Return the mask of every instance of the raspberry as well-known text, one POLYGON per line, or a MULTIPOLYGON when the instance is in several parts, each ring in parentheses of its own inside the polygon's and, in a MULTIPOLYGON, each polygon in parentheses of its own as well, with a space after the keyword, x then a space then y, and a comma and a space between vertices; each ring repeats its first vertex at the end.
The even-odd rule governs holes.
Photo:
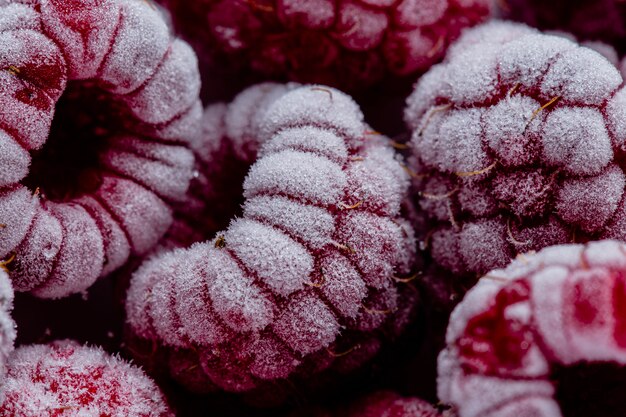
POLYGON ((626 297, 626 245, 616 241, 602 241, 585 244, 561 245, 543 249, 537 254, 520 255, 507 269, 493 271, 480 279, 477 285, 468 292, 451 316, 446 339, 447 347, 439 356, 438 394, 442 400, 455 406, 462 417, 500 417, 518 415, 575 417, 594 415, 621 416, 626 405, 620 393, 626 388, 626 327, 624 305, 626 297))
POLYGON ((413 397, 409 398, 404 398, 394 392, 382 391, 370 395, 360 400, 346 411, 338 414, 336 416, 359 417, 438 417, 442 416, 432 405, 418 398, 413 397))
POLYGON ((190 145, 196 160, 194 174, 185 201, 174 203, 174 222, 160 246, 172 248, 189 246, 193 243, 209 239, 219 230, 227 225, 231 217, 240 211, 242 187, 236 185, 242 183, 249 168, 256 158, 261 143, 257 133, 259 125, 266 110, 275 100, 287 92, 297 87, 297 84, 280 84, 267 82, 254 85, 239 93, 231 103, 220 103, 209 105, 204 112, 202 123, 202 133, 190 145))
POLYGON ((231 391, 246 391, 260 386, 262 382, 286 378, 293 374, 308 375, 336 365, 346 370, 354 368, 377 352, 382 339, 398 333, 410 318, 414 294, 407 285, 397 285, 393 275, 409 275, 415 261, 413 230, 399 212, 410 181, 391 147, 379 136, 369 133, 357 106, 350 98, 336 90, 320 86, 298 88, 283 95, 270 106, 260 124, 258 135, 263 146, 244 183, 243 216, 232 221, 228 229, 210 241, 159 255, 147 262, 134 274, 128 294, 126 307, 129 324, 136 336, 171 348, 170 372, 182 382, 197 389, 200 384, 205 390, 215 386, 231 391))
POLYGON ((432 68, 418 83, 408 102, 405 117, 413 132, 414 158, 412 168, 420 195, 419 204, 433 226, 426 243, 435 263, 459 275, 476 275, 507 264, 516 253, 539 249, 554 244, 607 238, 626 239, 626 215, 624 163, 621 156, 626 148, 626 90, 619 88, 623 81, 618 70, 599 54, 561 37, 547 36, 519 24, 495 22, 468 31, 450 50, 445 62, 432 68))
MULTIPOLYGON (((1 268, 0 270, 0 381, 4 379, 6 371, 6 364, 9 356, 13 350, 16 336, 15 322, 11 316, 11 312, 13 308, 13 303, 14 293, 8 275, 1 268)), ((0 268, 2 267, 0 262, 0 268)))
POLYGON ((0 417, 102 416, 117 417, 173 417, 163 395, 155 384, 138 368, 129 364, 118 357, 111 356, 99 348, 84 347, 74 342, 65 340, 45 345, 32 345, 18 348, 10 357, 7 376, 4 387, 4 396, 0 406, 0 417))
POLYGON ((146 2, 130 0, 106 0, 38 1, 4 2, 0 6, 0 77, 3 83, 0 98, 4 111, 1 117, 0 144, 0 258, 15 258, 8 266, 16 291, 28 291, 40 297, 57 298, 86 289, 100 276, 106 275, 124 264, 131 253, 145 254, 166 231, 172 220, 168 202, 183 199, 192 175, 193 156, 185 145, 199 130, 201 107, 199 99, 199 77, 195 54, 186 43, 171 38, 161 15, 146 2))
POLYGON ((324 0, 300 1, 294 0, 196 1, 160 0, 172 13, 179 29, 201 50, 215 61, 228 63, 235 68, 248 68, 265 76, 332 85, 349 90, 374 83, 388 74, 405 76, 423 71, 442 58, 449 43, 457 37, 462 29, 487 19, 491 12, 491 2, 486 0, 346 0, 336 1, 324 0))
POLYGON ((559 0, 548 3, 538 0, 506 0, 505 4, 501 7, 503 16, 509 19, 517 20, 544 30, 557 29, 573 33, 581 39, 607 42, 619 48, 622 53, 626 52, 626 4, 620 0, 559 0))

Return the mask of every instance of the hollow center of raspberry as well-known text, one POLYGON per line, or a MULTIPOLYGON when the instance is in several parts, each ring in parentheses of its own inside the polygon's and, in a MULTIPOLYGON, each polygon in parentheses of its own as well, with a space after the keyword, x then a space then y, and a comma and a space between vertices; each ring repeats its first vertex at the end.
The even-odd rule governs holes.
POLYGON ((32 190, 38 190, 49 199, 55 201, 66 201, 81 195, 88 194, 97 189, 101 182, 101 169, 97 157, 106 147, 106 140, 120 123, 114 120, 116 112, 109 94, 105 93, 86 82, 71 82, 56 105, 55 114, 47 142, 41 149, 31 152, 32 160, 30 172, 23 183, 32 190))
POLYGON ((613 363, 582 363, 572 366, 557 368, 553 370, 552 377, 556 387, 556 398, 561 408, 563 417, 585 417, 592 416, 615 417, 623 417, 626 409, 626 367, 621 367, 613 363))

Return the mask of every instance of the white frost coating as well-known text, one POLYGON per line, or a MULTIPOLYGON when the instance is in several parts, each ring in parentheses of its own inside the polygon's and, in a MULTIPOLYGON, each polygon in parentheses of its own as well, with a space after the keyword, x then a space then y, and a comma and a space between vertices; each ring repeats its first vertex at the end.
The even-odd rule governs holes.
POLYGON ((626 88, 622 87, 607 104, 606 109, 607 119, 609 131, 611 132, 614 146, 615 146, 622 150, 626 150, 626 88))
POLYGON ((259 222, 245 219, 233 221, 224 235, 227 243, 243 264, 257 275, 269 286, 280 295, 286 296, 303 287, 313 269, 313 258, 303 246, 276 229, 259 222))
POLYGON ((413 91, 407 99, 407 104, 404 113, 404 119, 409 128, 414 131, 418 130, 423 122, 423 116, 435 102, 438 97, 449 98, 451 95, 451 88, 446 81, 447 73, 447 66, 443 64, 433 66, 426 74, 419 78, 413 91))
POLYGON ((320 249, 332 241, 332 236, 335 231, 335 222, 333 216, 325 209, 296 202, 284 197, 276 196, 261 196, 248 199, 244 206, 244 217, 253 219, 279 227, 291 234, 295 234, 307 244, 316 249, 320 249))
POLYGON ((487 110, 484 116, 484 137, 487 145, 497 154, 499 163, 509 166, 515 166, 535 162, 536 157, 530 148, 534 138, 538 137, 545 114, 539 114, 533 117, 533 113, 542 105, 530 97, 514 95, 501 101, 487 110))
POLYGON ((449 6, 449 0, 403 0, 398 6, 394 15, 394 19, 402 23, 402 25, 411 28, 429 25, 434 23, 441 19, 444 14, 447 10, 449 6))
POLYGON ((17 3, 9 3, 8 5, 0 4, 0 32, 30 29, 31 30, 38 30, 40 27, 40 20, 38 15, 35 10, 28 6, 17 3))
POLYGON ((532 88, 539 84, 542 78, 553 62, 554 58, 566 51, 573 49, 577 47, 575 43, 561 37, 551 36, 547 36, 539 34, 525 36, 504 45, 500 53, 499 68, 502 82, 506 83, 512 87, 518 83, 522 86, 528 88, 532 88))
POLYGON ((4 187, 20 181, 28 174, 31 158, 29 152, 27 151, 9 135, 4 131, 0 129, 0 187, 4 187))
POLYGON ((310 125, 318 127, 335 129, 341 134, 347 136, 347 143, 350 148, 355 148, 361 143, 363 132, 363 115, 358 106, 350 97, 334 89, 323 86, 310 86, 297 89, 284 95, 280 101, 276 102, 267 110, 260 129, 261 142, 265 142, 279 130, 289 127, 310 125))
POLYGON ((447 112, 439 124, 432 123, 433 129, 426 129, 420 142, 420 148, 428 161, 442 171, 451 173, 460 172, 470 172, 483 169, 492 163, 489 157, 482 149, 482 126, 481 121, 483 114, 482 109, 466 109, 447 112), (436 132, 432 130, 437 126, 436 132))
POLYGON ((604 57, 598 53, 588 48, 579 47, 563 52, 555 61, 547 72, 540 86, 541 93, 548 97, 560 96, 565 103, 578 105, 582 104, 599 106, 622 84, 623 80, 618 70, 604 57))
POLYGON ((273 137, 271 141, 267 142, 261 149, 259 153, 259 157, 286 150, 300 151, 313 153, 327 158, 341 165, 348 158, 348 152, 344 140, 330 130, 325 130, 309 126, 300 127, 282 130, 273 137))
POLYGON ((537 30, 529 27, 523 24, 507 21, 502 21, 494 20, 464 31, 463 35, 448 49, 446 60, 449 61, 455 58, 457 54, 463 53, 469 48, 475 45, 482 44, 502 45, 515 40, 523 36, 537 33, 537 30))
POLYGON ((613 158, 613 151, 610 140, 602 114, 597 109, 572 107, 558 107, 547 117, 542 137, 543 149, 543 156, 546 162, 552 165, 562 166, 571 173, 587 175, 597 174, 609 164, 613 158))
POLYGON ((13 309, 14 293, 13 289, 11 285, 11 281, 7 273, 0 269, 0 387, 2 387, 5 376, 7 363, 9 356, 13 350, 16 336, 16 326, 11 314, 13 309))
POLYGON ((234 100, 230 103, 224 120, 225 124, 226 134, 230 140, 236 154, 241 160, 252 162, 256 156, 258 149, 268 138, 261 135, 259 131, 263 120, 272 103, 285 94, 300 86, 296 83, 280 84, 267 82, 258 84, 246 89, 236 96, 234 100))
POLYGON ((450 62, 447 67, 446 78, 450 86, 450 98, 456 104, 466 106, 475 103, 479 103, 487 101, 497 93, 498 79, 497 68, 497 64, 499 57, 500 48, 488 44, 486 45, 477 45, 467 49, 455 56, 454 61, 450 62))
POLYGON ((317 204, 330 205, 338 203, 342 194, 347 180, 346 175, 343 171, 341 166, 323 157, 303 152, 286 150, 278 153, 269 155, 259 160, 252 166, 244 183, 244 197, 249 198, 259 194, 280 194, 295 198, 303 199, 317 204))
POLYGON ((579 225, 585 231, 591 233, 601 229, 615 213, 624 193, 624 188, 626 184, 626 179, 621 167, 612 164, 606 171, 594 177, 566 180, 558 191, 556 208, 561 218, 571 224, 579 225))

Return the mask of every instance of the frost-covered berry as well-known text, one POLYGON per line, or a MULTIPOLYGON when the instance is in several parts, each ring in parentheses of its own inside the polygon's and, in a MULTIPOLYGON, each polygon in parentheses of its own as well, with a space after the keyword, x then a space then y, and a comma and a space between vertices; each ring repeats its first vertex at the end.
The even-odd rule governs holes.
POLYGON ((446 338, 447 347, 439 356, 438 394, 442 401, 456 407, 459 417, 497 417, 526 416, 543 417, 622 416, 626 405, 622 393, 626 387, 626 244, 610 240, 583 244, 560 245, 546 248, 535 254, 521 255, 506 269, 489 272, 466 295, 451 316, 446 338))
POLYGON ((386 391, 381 391, 369 395, 357 401, 350 407, 346 410, 336 414, 337 416, 356 417, 440 417, 443 415, 436 410, 433 406, 425 401, 415 397, 403 397, 394 392, 386 391))
POLYGON ((56 298, 87 289, 99 276, 106 275, 124 264, 130 255, 146 253, 166 231, 172 220, 170 202, 184 198, 192 174, 193 156, 186 144, 199 132, 202 109, 198 98, 200 83, 195 54, 186 43, 172 38, 160 14, 149 2, 132 0, 72 1, 46 0, 16 1, 0 3, 0 126, 0 259, 14 259, 7 266, 16 291, 29 291, 39 297, 56 298))
POLYGON ((18 348, 10 357, 7 376, 3 390, 3 397, 0 403, 0 417, 87 417, 173 417, 174 413, 170 410, 162 393, 156 385, 141 369, 126 362, 118 357, 110 355, 99 348, 81 346, 74 341, 60 341, 45 345, 31 345, 18 348))
POLYGON ((398 333, 410 318, 415 296, 408 286, 396 283, 398 277, 411 275, 415 259, 413 231, 400 212, 410 180, 386 139, 370 133, 355 102, 339 91, 321 86, 308 86, 286 93, 268 108, 258 131, 262 147, 244 182, 243 215, 211 241, 164 253, 148 261, 134 274, 128 294, 126 307, 129 325, 137 336, 171 348, 170 373, 193 389, 217 387, 231 391, 248 391, 264 382, 286 378, 294 374, 309 375, 335 365, 350 370, 374 355, 383 339, 398 333))
POLYGON ((211 0, 184 1, 180 0, 159 0, 172 12, 177 28, 204 53, 222 65, 227 62, 236 68, 248 69, 266 76, 333 85, 343 89, 351 89, 376 82, 387 74, 406 75, 425 70, 441 58, 450 42, 457 38, 462 29, 485 20, 491 13, 491 0, 308 0, 255 0, 251 1, 211 0))
POLYGON ((6 371, 6 364, 9 356, 14 348, 14 343, 16 335, 15 323, 11 315, 13 304, 14 293, 8 275, 2 269, 2 265, 0 262, 0 387, 2 387, 3 381, 6 371))
POLYGON ((405 118, 413 132, 412 141, 414 156, 412 167, 420 205, 432 226, 425 243, 435 263, 457 274, 476 275, 507 264, 518 253, 536 250, 554 244, 605 238, 626 239, 626 202, 623 152, 626 148, 626 89, 620 89, 622 78, 618 70, 601 55, 561 37, 547 36, 520 24, 495 22, 468 31, 450 50, 445 62, 432 68, 418 83, 408 102, 405 118))
POLYGON ((503 16, 509 19, 517 20, 544 30, 557 29, 573 33, 581 39, 607 42, 619 48, 622 53, 626 51, 626 4, 621 0, 559 0, 548 2, 540 0, 505 0, 500 7, 503 16))
POLYGON ((240 214, 240 206, 242 202, 242 184, 248 170, 257 157, 257 152, 262 143, 258 133, 261 121, 266 111, 273 102, 287 92, 297 87, 297 84, 282 84, 267 82, 254 85, 242 91, 229 103, 218 103, 209 105, 204 112, 202 122, 202 132, 189 144, 196 161, 192 179, 184 201, 173 203, 174 213, 174 222, 160 243, 162 247, 183 247, 212 238, 216 232, 226 226, 231 217, 240 214))

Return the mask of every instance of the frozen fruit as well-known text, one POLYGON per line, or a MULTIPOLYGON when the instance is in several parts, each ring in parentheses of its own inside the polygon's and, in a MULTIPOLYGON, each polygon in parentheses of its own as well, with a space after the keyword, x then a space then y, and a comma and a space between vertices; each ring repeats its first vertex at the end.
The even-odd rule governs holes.
POLYGON ((99 348, 81 346, 75 342, 65 340, 45 345, 32 345, 17 348, 9 359, 7 376, 3 390, 3 397, 0 403, 0 417, 55 417, 60 416, 77 417, 81 416, 138 417, 173 417, 174 413, 170 410, 162 393, 153 381, 146 376, 142 370, 115 356, 110 355, 99 348))
POLYGON ((236 68, 246 68, 266 76, 334 85, 343 89, 351 89, 376 82, 387 74, 406 75, 422 71, 441 59, 449 43, 457 37, 462 29, 487 19, 491 12, 491 0, 343 0, 339 1, 321 0, 300 1, 296 0, 213 1, 203 0, 193 2, 177 0, 160 0, 172 12, 177 28, 204 53, 223 65, 226 61, 236 68))
POLYGON ((298 86, 297 84, 282 84, 266 82, 254 85, 241 92, 229 103, 217 103, 209 105, 205 110, 202 121, 202 132, 189 144, 196 160, 193 176, 185 199, 172 204, 174 211, 174 222, 164 238, 159 245, 166 248, 183 247, 212 238, 217 231, 226 227, 231 217, 241 214, 242 194, 242 183, 249 168, 256 158, 258 150, 262 143, 258 133, 259 125, 267 109, 279 97, 298 86))
POLYGON ((624 309, 626 294, 626 244, 616 241, 602 241, 585 244, 562 245, 546 248, 535 254, 521 255, 506 269, 489 272, 468 293, 452 314, 446 337, 447 347, 439 356, 438 393, 442 401, 457 407, 460 417, 507 417, 511 416, 566 417, 598 415, 609 416, 622 416, 626 405, 622 393, 626 386, 626 327, 624 309))
POLYGON ((617 68, 599 54, 562 37, 548 36, 520 24, 494 22, 467 31, 450 50, 445 62, 432 68, 418 83, 408 102, 405 117, 412 131, 413 162, 411 166, 420 206, 432 225, 425 243, 435 263, 457 274, 476 275, 507 264, 517 253, 535 250, 554 244, 605 238, 626 239, 626 211, 624 161, 621 156, 626 148, 626 89, 620 88, 622 78, 617 68))
POLYGON ((9 356, 13 350, 16 336, 15 322, 11 316, 11 312, 13 308, 13 303, 14 293, 8 276, 2 268, 2 263, 0 263, 0 388, 6 372, 6 364, 9 356))
POLYGON ((415 256, 413 232, 400 212, 410 182, 392 148, 384 138, 369 131, 356 104, 340 91, 321 86, 297 88, 283 95, 268 108, 258 131, 262 147, 245 180, 243 215, 211 241, 160 254, 142 265, 132 279, 126 306, 129 324, 136 336, 172 349, 171 372, 177 379, 197 389, 199 382, 206 389, 216 386, 229 391, 248 391, 264 382, 286 378, 293 374, 312 374, 336 364, 345 369, 354 368, 375 354, 382 340, 391 333, 397 333, 410 317, 414 295, 393 277, 411 275, 415 256))
POLYGON ((443 416, 432 405, 418 398, 412 397, 403 397, 393 392, 387 391, 383 391, 368 395, 358 401, 347 410, 341 412, 336 416, 361 417, 438 417, 443 416))
POLYGON ((183 199, 192 175, 193 155, 186 145, 199 132, 202 108, 199 99, 199 77, 195 54, 187 44, 171 37, 161 15, 148 2, 131 0, 73 1, 5 1, 0 4, 0 100, 3 110, 0 122, 0 259, 14 259, 7 266, 16 291, 29 291, 39 297, 56 298, 87 289, 98 277, 107 274, 124 264, 130 255, 146 253, 166 231, 172 220, 169 202, 183 199))
POLYGON ((573 33, 581 39, 607 42, 614 45, 620 49, 622 53, 626 51, 626 4, 620 0, 557 0, 548 3, 540 0, 508 0, 501 2, 500 8, 504 17, 520 21, 544 30, 557 29, 573 33))

